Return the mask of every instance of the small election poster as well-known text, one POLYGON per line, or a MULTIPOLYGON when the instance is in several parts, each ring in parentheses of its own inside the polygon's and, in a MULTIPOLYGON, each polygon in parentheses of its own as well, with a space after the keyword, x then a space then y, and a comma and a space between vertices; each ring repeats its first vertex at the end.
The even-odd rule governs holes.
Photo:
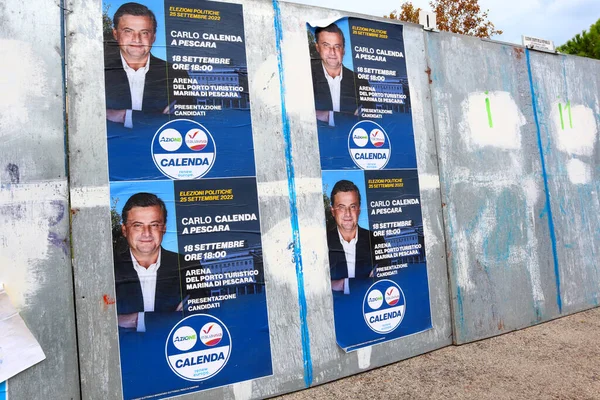
POLYGON ((104 0, 103 12, 107 135, 115 282, 124 399, 147 399, 171 397, 271 375, 272 368, 251 119, 242 5, 200 0, 149 0, 137 3, 118 0, 104 0))
POLYGON ((337 344, 347 352, 420 332, 432 328, 422 217, 414 136, 403 37, 403 26, 354 18, 344 18, 328 25, 308 26, 308 37, 321 162, 328 249, 337 344))

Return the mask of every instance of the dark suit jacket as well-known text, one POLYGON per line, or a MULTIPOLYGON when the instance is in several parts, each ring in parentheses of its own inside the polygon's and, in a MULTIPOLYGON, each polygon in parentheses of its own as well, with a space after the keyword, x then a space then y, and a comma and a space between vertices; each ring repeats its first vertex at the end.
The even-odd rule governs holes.
MULTIPOLYGON (((369 278, 369 275, 376 265, 372 252, 372 248, 377 244, 385 242, 383 238, 373 236, 371 231, 364 229, 358 226, 358 239, 356 245, 355 278, 364 279, 369 278)), ((343 247, 340 241, 337 227, 327 232, 327 240, 329 252, 329 258, 331 279, 334 280, 348 278, 347 264, 343 247)), ((383 265, 380 261, 379 266, 383 265)))
MULTIPOLYGON (((144 311, 143 297, 140 282, 136 271, 133 266, 129 249, 124 252, 115 254, 114 266, 115 272, 117 310, 117 314, 128 314, 144 311)), ((160 267, 157 272, 157 282, 155 298, 155 312, 174 312, 179 304, 182 300, 182 294, 178 254, 166 250, 161 247, 161 260, 160 267)))
MULTIPOLYGON (((360 86, 369 86, 368 81, 357 78, 353 71, 343 66, 343 70, 340 91, 340 112, 345 113, 354 114, 360 104, 358 90, 360 86)), ((311 65, 315 103, 315 110, 331 111, 333 108, 331 95, 327 81, 323 69, 322 60, 311 60, 311 65)))
MULTIPOLYGON (((195 104, 195 99, 191 97, 174 96, 173 82, 174 78, 189 78, 188 74, 184 71, 174 70, 164 61, 150 54, 150 65, 145 77, 142 111, 133 111, 133 125, 147 114, 161 114, 167 106, 176 101, 176 104, 195 104)), ((113 50, 106 50, 105 68, 106 109, 132 109, 130 88, 126 72, 123 68, 120 52, 113 50)))

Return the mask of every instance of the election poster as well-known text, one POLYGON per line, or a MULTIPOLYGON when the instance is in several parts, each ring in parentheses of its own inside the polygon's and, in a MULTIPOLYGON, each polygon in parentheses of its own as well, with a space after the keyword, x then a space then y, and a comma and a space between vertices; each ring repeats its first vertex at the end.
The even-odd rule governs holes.
POLYGON ((123 392, 125 399, 147 399, 171 397, 271 375, 272 368, 253 142, 242 5, 200 0, 151 0, 135 2, 105 0, 103 7, 107 135, 115 282, 123 392))
POLYGON ((432 328, 427 270, 416 156, 402 26, 354 18, 344 18, 331 23, 307 27, 321 163, 331 284, 333 299, 336 339, 339 346, 347 352, 424 331, 432 328))

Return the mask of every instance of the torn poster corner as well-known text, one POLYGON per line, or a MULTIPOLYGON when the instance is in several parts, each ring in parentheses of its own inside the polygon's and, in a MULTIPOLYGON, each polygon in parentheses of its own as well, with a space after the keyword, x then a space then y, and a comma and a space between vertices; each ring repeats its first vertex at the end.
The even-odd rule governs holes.
POLYGON ((40 362, 46 358, 45 354, 37 341, 11 302, 8 295, 4 289, 4 285, 0 282, 0 382, 5 381, 23 371, 40 362))

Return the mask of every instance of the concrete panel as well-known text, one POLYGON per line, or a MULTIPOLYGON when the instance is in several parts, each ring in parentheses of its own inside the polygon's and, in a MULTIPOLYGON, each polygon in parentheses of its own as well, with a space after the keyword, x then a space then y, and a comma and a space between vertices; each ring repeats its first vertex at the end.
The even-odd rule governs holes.
MULTIPOLYGON (((449 344, 451 333, 438 174, 422 30, 413 26, 406 30, 407 51, 411 53, 408 66, 413 96, 413 115, 417 141, 419 169, 422 176, 421 196, 424 214, 434 329, 374 348, 348 354, 340 350, 335 342, 331 293, 329 278, 316 129, 305 24, 307 19, 342 15, 337 12, 263 0, 230 2, 243 4, 245 21, 253 128, 269 314, 274 375, 268 377, 202 392, 202 398, 262 398, 299 389, 426 352, 449 344), (284 79, 285 90, 279 79, 284 79)), ((114 298, 112 270, 110 263, 109 209, 107 191, 103 74, 100 58, 90 59, 101 52, 100 2, 74 1, 69 4, 68 29, 70 114, 70 150, 72 177, 73 214, 74 256, 82 366, 82 390, 84 398, 121 398, 114 306, 103 301, 114 298), (91 224, 107 234, 92 236, 84 229, 91 224)), ((189 394, 181 398, 198 398, 200 394, 189 394)))
POLYGON ((0 3, 0 51, 2 58, 0 65, 0 277, 12 301, 46 354, 46 360, 10 379, 7 398, 79 398, 78 372, 72 275, 70 260, 68 188, 65 168, 64 103, 63 87, 62 11, 56 3, 34 0, 26 3, 10 0, 0 3))
POLYGON ((528 326, 557 316, 559 312, 548 214, 528 76, 526 53, 520 47, 484 41, 475 38, 449 34, 427 33, 432 84, 434 117, 438 134, 438 149, 447 244, 455 343, 463 343, 488 337, 528 326))
MULTIPOLYGON (((68 4, 70 12, 67 18, 69 59, 68 82, 70 100, 69 139, 73 225, 73 245, 78 314, 83 399, 122 399, 114 292, 108 188, 103 59, 97 55, 102 54, 101 2, 77 1, 68 4)), ((304 382, 300 313, 298 305, 298 287, 291 244, 293 240, 282 128, 280 89, 274 27, 274 10, 271 1, 229 1, 243 4, 253 126, 266 286, 268 299, 273 367, 273 376, 182 396, 183 399, 239 399, 262 398, 303 388, 304 382)))
POLYGON ((101 1, 72 0, 65 5, 69 11, 66 16, 67 46, 68 132, 69 172, 70 176, 72 245, 81 381, 82 399, 121 399, 121 381, 116 318, 108 179, 105 111, 104 100, 104 70, 101 25, 101 1))
POLYGON ((421 28, 410 24, 405 25, 404 36, 407 64, 412 100, 415 135, 423 212, 433 326, 431 330, 347 354, 339 348, 335 340, 328 256, 323 205, 320 163, 306 27, 306 22, 327 19, 332 20, 347 16, 368 17, 331 10, 281 2, 280 6, 282 35, 281 48, 285 81, 285 101, 292 140, 291 145, 296 181, 296 188, 303 267, 303 272, 308 310, 307 315, 310 337, 310 351, 313 370, 307 385, 319 384, 420 354, 448 345, 451 341, 451 326, 449 317, 448 292, 437 163, 425 52, 425 45, 421 28))
POLYGON ((556 281, 559 286, 563 315, 598 306, 600 291, 600 271, 598 265, 600 254, 600 220, 598 216, 600 209, 600 147, 598 143, 598 129, 600 122, 600 80, 600 61, 572 56, 558 56, 530 51, 529 56, 535 105, 537 110, 539 135, 545 164, 545 175, 553 220, 554 236, 554 249, 557 259, 556 267, 557 271, 556 281))

